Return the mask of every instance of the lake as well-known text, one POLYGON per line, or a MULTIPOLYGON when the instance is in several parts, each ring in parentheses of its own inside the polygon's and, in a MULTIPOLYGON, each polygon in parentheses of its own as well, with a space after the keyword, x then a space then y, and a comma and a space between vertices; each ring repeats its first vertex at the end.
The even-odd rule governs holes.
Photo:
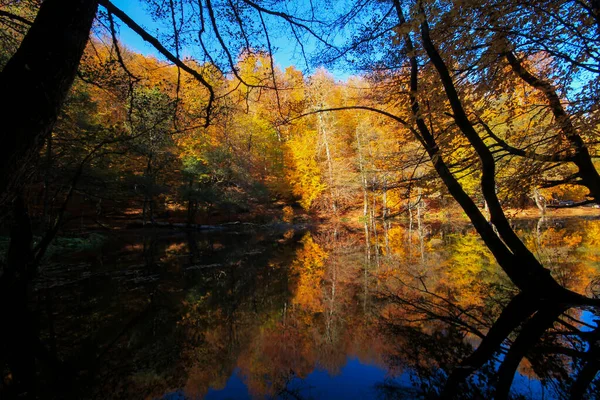
MULTIPOLYGON (((39 320, 42 339, 59 358, 66 360, 74 376, 56 380, 53 371, 43 371, 39 381, 45 398, 112 399, 245 399, 268 398, 295 399, 361 399, 440 398, 451 373, 478 346, 493 326, 500 326, 505 310, 527 308, 514 299, 517 292, 472 229, 465 223, 424 223, 413 227, 401 222, 350 228, 342 225, 257 227, 249 224, 228 229, 186 233, 167 230, 128 231, 96 237, 87 248, 54 250, 35 285, 31 307, 39 320)), ((484 399, 493 397, 499 387, 508 387, 511 398, 560 399, 581 392, 585 398, 598 398, 598 309, 580 305, 546 313, 542 303, 491 349, 476 371, 460 383, 460 398, 484 399), (528 335, 536 321, 541 327, 535 339, 528 335), (515 356, 522 343, 528 343, 523 354, 515 356)), ((600 221, 576 219, 515 222, 519 234, 561 284, 591 297, 600 293, 600 221)))

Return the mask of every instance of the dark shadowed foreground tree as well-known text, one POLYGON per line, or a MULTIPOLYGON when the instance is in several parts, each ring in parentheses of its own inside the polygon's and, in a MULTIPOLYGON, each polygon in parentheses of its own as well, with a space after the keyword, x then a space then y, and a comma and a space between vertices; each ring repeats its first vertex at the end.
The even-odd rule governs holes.
POLYGON ((0 178, 0 189, 3 205, 15 199, 21 183, 31 172, 32 161, 37 155, 45 139, 51 131, 63 102, 72 84, 95 17, 98 5, 95 1, 74 1, 58 2, 49 1, 44 3, 18 49, 5 66, 0 75, 0 87, 4 95, 2 96, 3 144, 0 155, 2 159, 2 172, 0 178))
POLYGON ((0 280, 0 305, 4 321, 1 335, 3 354, 14 372, 15 377, 26 388, 34 387, 35 365, 33 355, 36 351, 41 359, 39 340, 34 333, 32 321, 27 311, 26 301, 28 284, 34 272, 30 223, 24 201, 20 194, 20 189, 31 173, 35 159, 46 137, 50 134, 58 114, 73 81, 97 10, 97 1, 74 0, 65 2, 49 1, 44 3, 31 27, 16 52, 8 62, 0 75, 0 87, 3 93, 1 103, 3 126, 1 153, 2 169, 0 176, 0 202, 3 208, 12 207, 11 242, 0 280))

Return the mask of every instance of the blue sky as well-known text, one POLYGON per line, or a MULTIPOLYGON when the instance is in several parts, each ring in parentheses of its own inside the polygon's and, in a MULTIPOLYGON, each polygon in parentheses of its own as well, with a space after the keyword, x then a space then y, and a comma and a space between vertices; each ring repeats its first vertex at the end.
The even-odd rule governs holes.
MULTIPOLYGON (((306 64, 302 58, 298 44, 293 40, 282 35, 276 36, 274 31, 271 35, 272 46, 276 49, 274 53, 275 64, 282 69, 292 65, 306 73, 312 71, 307 71, 306 64)), ((153 36, 157 36, 165 27, 161 24, 154 21, 139 0, 113 0, 114 4, 126 13, 153 36)), ((119 35, 121 42, 131 49, 140 53, 153 55, 159 58, 162 58, 153 47, 144 41, 135 33, 117 20, 119 27, 119 35)), ((352 74, 335 68, 332 72, 336 79, 345 80, 352 74)), ((303 43, 307 53, 314 51, 315 47, 314 41, 309 41, 303 43)), ((185 56, 194 56, 195 47, 182 50, 185 56)))
MULTIPOLYGON (((149 31, 148 32, 154 35, 158 26, 152 21, 151 17, 147 14, 138 0, 113 0, 113 4, 126 13, 140 25, 149 31)), ((120 39, 126 46, 135 51, 144 54, 151 54, 158 57, 158 54, 153 47, 143 40, 134 32, 122 23, 118 23, 120 27, 120 39)))

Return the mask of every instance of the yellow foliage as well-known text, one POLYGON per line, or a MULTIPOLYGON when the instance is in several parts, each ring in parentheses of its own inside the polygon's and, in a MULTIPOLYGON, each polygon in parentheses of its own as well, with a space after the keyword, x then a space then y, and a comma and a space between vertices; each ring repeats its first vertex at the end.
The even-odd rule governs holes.
POLYGON ((288 162, 287 177, 292 187, 292 193, 300 198, 299 203, 305 210, 309 210, 312 204, 327 187, 322 181, 320 168, 316 158, 316 151, 317 135, 315 131, 311 130, 307 130, 301 135, 295 137, 288 141, 287 145, 288 149, 288 162))
POLYGON ((293 208, 289 206, 285 206, 284 208, 283 206, 283 215, 282 220, 287 223, 289 223, 293 222, 294 214, 293 208))
POLYGON ((314 241, 309 232, 301 240, 303 247, 297 252, 296 257, 292 264, 292 270, 298 274, 298 282, 296 292, 293 300, 293 304, 297 305, 310 312, 322 312, 323 310, 321 287, 322 281, 325 273, 324 264, 328 254, 314 241))
POLYGON ((585 221, 582 231, 585 232, 585 242, 587 246, 592 247, 600 248, 600 221, 585 221))
POLYGON ((571 200, 578 201, 585 198, 589 190, 583 186, 579 185, 560 185, 555 187, 547 189, 541 189, 540 192, 548 201, 554 198, 564 200, 571 200))
MULTIPOLYGON (((388 246, 391 253, 396 255, 400 257, 404 257, 407 253, 407 243, 406 238, 407 232, 405 228, 399 225, 391 227, 388 231, 388 246)), ((386 247, 384 245, 383 249, 386 251, 386 247)))
POLYGON ((456 294, 458 304, 465 306, 482 305, 487 296, 486 295, 488 284, 494 280, 493 271, 491 267, 496 265, 493 256, 476 233, 471 233, 458 237, 453 247, 453 253, 449 261, 449 265, 443 282, 452 289, 456 294))

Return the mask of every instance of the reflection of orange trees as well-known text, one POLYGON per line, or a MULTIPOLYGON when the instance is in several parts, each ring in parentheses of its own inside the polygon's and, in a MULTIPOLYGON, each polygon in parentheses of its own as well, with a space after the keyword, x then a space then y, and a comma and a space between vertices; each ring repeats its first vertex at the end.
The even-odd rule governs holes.
POLYGON ((178 243, 173 243, 167 246, 165 250, 164 255, 160 259, 161 262, 167 263, 175 260, 183 254, 188 254, 189 252, 187 243, 183 242, 176 242, 178 243))
MULTIPOLYGON (((417 268, 407 255, 407 243, 405 231, 400 227, 395 227, 389 230, 389 247, 392 254, 399 256, 391 260, 390 267, 382 269, 381 276, 385 291, 393 296, 401 296, 405 299, 400 305, 392 303, 386 306, 385 315, 402 320, 418 321, 423 319, 422 315, 438 308, 445 309, 444 303, 451 301, 459 312, 474 312, 477 318, 487 318, 497 312, 498 305, 489 309, 493 305, 487 299, 495 297, 506 300, 506 296, 511 293, 513 287, 500 271, 488 250, 475 233, 457 234, 446 236, 446 241, 450 242, 449 246, 438 247, 434 239, 428 241, 429 249, 437 254, 429 254, 424 268, 417 268)), ((599 274, 597 263, 600 261, 600 221, 585 221, 583 229, 576 230, 552 227, 528 234, 525 239, 527 244, 538 249, 538 255, 557 280, 570 289, 582 293, 586 292, 599 274)))
POLYGON ((282 212, 282 218, 283 222, 290 223, 292 223, 294 218, 294 212, 292 207, 288 206, 284 206, 282 212))
POLYGON ((415 223, 415 227, 412 230, 402 225, 395 225, 387 230, 384 234, 380 235, 380 245, 382 254, 386 255, 388 249, 391 254, 401 259, 405 259, 407 257, 420 257, 420 244, 421 236, 423 236, 423 249, 425 258, 428 258, 434 252, 432 240, 427 238, 424 231, 419 232, 418 228, 415 223), (385 234, 387 234, 387 247, 385 241, 385 234))
POLYGON ((305 237, 304 248, 298 251, 296 260, 292 263, 294 270, 303 269, 307 277, 298 276, 299 281, 292 303, 279 323, 271 326, 261 333, 259 342, 253 345, 260 360, 271 360, 279 366, 279 370, 269 368, 269 376, 276 393, 284 387, 292 371, 295 376, 304 377, 318 366, 332 375, 338 374, 346 363, 348 356, 356 356, 363 362, 382 365, 385 343, 382 339, 375 323, 377 310, 373 307, 367 311, 363 308, 364 282, 363 247, 358 244, 356 235, 348 234, 342 228, 330 228, 316 235, 305 237), (306 291, 301 288, 307 284, 314 286, 310 291, 311 300, 307 301, 306 291))
POLYGON ((564 259, 579 247, 582 242, 583 238, 582 234, 579 232, 570 233, 564 228, 559 229, 552 227, 540 231, 536 234, 529 237, 529 244, 533 247, 537 247, 540 257, 546 262, 555 263, 562 259, 564 259))
POLYGON ((563 228, 550 227, 546 229, 541 229, 526 238, 526 243, 533 248, 537 248, 537 255, 546 268, 550 269, 556 280, 569 289, 581 293, 585 293, 586 289, 598 274, 599 270, 590 263, 597 255, 597 247, 600 231, 599 221, 586 221, 582 230, 573 231, 563 228))
POLYGON ((282 319, 276 320, 269 320, 260 330, 244 353, 239 358, 238 365, 251 395, 256 398, 273 397, 285 389, 286 385, 293 376, 304 378, 313 370, 316 362, 316 352, 311 338, 309 329, 291 313, 285 314, 285 324, 282 319))
POLYGON ((238 359, 238 366, 253 398, 275 397, 284 392, 293 377, 306 378, 317 366, 327 370, 329 374, 336 375, 346 363, 349 355, 358 357, 364 362, 382 364, 381 355, 385 353, 382 349, 385 344, 371 318, 363 312, 363 302, 355 300, 362 297, 363 283, 362 246, 357 247, 356 237, 345 234, 340 228, 337 235, 330 232, 337 230, 331 228, 314 236, 307 234, 302 241, 302 247, 298 250, 290 268, 295 277, 292 281, 292 299, 278 313, 269 315, 238 359))
POLYGON ((183 333, 187 344, 183 349, 182 359, 192 360, 184 390, 187 396, 200 398, 207 394, 209 388, 223 388, 233 368, 224 359, 228 352, 228 340, 230 336, 227 330, 226 318, 220 309, 209 311, 209 305, 210 293, 207 294, 196 299, 183 301, 187 311, 178 323, 183 329, 183 333))
POLYGON ((592 264, 596 269, 596 273, 599 274, 600 270, 600 221, 587 221, 583 223, 584 225, 582 231, 585 232, 581 250, 582 250, 585 259, 594 264, 592 264))
POLYGON ((416 233, 412 238, 407 229, 400 226, 389 229, 389 245, 390 251, 394 257, 386 263, 380 274, 386 282, 386 289, 394 293, 398 292, 403 293, 410 292, 415 288, 425 288, 433 293, 451 297, 457 304, 465 307, 482 306, 492 288, 500 283, 501 276, 498 272, 497 266, 491 254, 485 245, 475 233, 455 234, 447 236, 448 245, 440 246, 440 239, 432 238, 424 240, 425 256, 422 261, 414 262, 419 252, 417 245, 419 239, 416 233))
POLYGON ((451 253, 447 262, 448 264, 443 273, 440 283, 450 289, 455 296, 457 304, 464 306, 474 305, 481 306, 487 297, 492 284, 498 280, 499 276, 499 271, 492 255, 478 235, 474 233, 466 233, 468 234, 453 237, 453 243, 451 247, 451 253))
POLYGON ((298 276, 296 291, 293 300, 293 304, 312 312, 323 312, 322 289, 322 280, 325 272, 324 265, 327 254, 313 239, 309 232, 301 240, 303 247, 298 250, 296 257, 291 266, 291 270, 298 276))
MULTIPOLYGON (((397 257, 383 257, 383 263, 390 263, 390 267, 383 268, 380 295, 383 310, 380 314, 384 323, 391 330, 388 355, 395 374, 408 370, 424 391, 439 394, 447 378, 446 372, 453 369, 472 352, 474 346, 481 341, 501 314, 505 315, 504 322, 509 321, 515 310, 523 308, 522 302, 504 314, 504 308, 515 289, 501 272, 488 250, 474 233, 444 235, 444 246, 439 246, 436 239, 428 241, 430 246, 439 256, 428 255, 423 267, 417 267, 402 247, 406 242, 403 229, 390 229, 390 254, 397 257)), ((527 328, 527 334, 543 324, 546 333, 536 342, 531 342, 530 352, 523 353, 520 370, 522 374, 548 382, 565 381, 580 365, 573 362, 573 355, 583 348, 576 337, 583 324, 580 308, 561 312, 560 319, 538 322, 547 315, 555 317, 544 309, 541 318, 536 313, 530 321, 525 318, 521 329, 512 330, 500 342, 505 346, 512 346, 523 332, 527 328)), ((583 291, 597 270, 593 263, 598 261, 597 249, 600 242, 600 221, 585 222, 585 228, 576 230, 585 234, 574 234, 571 227, 539 230, 526 240, 538 244, 542 253, 555 264, 544 262, 562 283, 578 291, 583 291)), ((471 382, 468 387, 475 395, 467 398, 489 398, 494 395, 481 382, 491 380, 497 371, 493 360, 478 371, 479 382, 471 382)))
POLYGON ((480 307, 460 306, 453 300, 452 296, 432 288, 422 279, 409 277, 397 278, 395 291, 385 294, 385 307, 380 317, 387 341, 386 351, 389 367, 396 376, 408 371, 425 392, 438 390, 431 388, 440 387, 445 379, 443 371, 451 368, 472 351, 472 341, 484 336, 485 324, 480 307))
POLYGON ((388 255, 386 253, 389 248, 390 253, 395 255, 399 257, 405 257, 409 250, 407 243, 408 232, 403 226, 398 225, 388 229, 387 235, 388 233, 388 246, 383 246, 382 250, 384 255, 388 255))
POLYGON ((220 374, 218 369, 209 368, 209 364, 201 364, 199 363, 192 366, 188 372, 188 377, 183 390, 187 398, 203 398, 208 393, 208 389, 212 388, 217 390, 222 389, 226 386, 228 375, 220 374))
POLYGON ((285 390, 286 386, 294 376, 304 378, 312 371, 317 363, 318 353, 315 345, 324 306, 322 286, 325 273, 325 262, 328 255, 313 238, 309 232, 301 239, 302 247, 297 250, 295 259, 291 264, 290 271, 296 276, 294 292, 291 305, 285 305, 281 315, 271 315, 262 325, 238 360, 238 366, 252 396, 256 398, 273 397, 285 390))
MULTIPOLYGON (((439 239, 431 238, 425 240, 425 265, 420 267, 413 261, 417 253, 418 233, 413 233, 412 241, 408 229, 402 226, 394 226, 388 230, 388 247, 381 246, 384 255, 388 248, 393 260, 388 260, 387 267, 381 270, 382 278, 397 275, 402 279, 419 277, 428 288, 437 293, 452 294, 454 301, 461 305, 482 306, 491 291, 497 290, 504 286, 508 288, 513 287, 499 272, 497 265, 487 248, 475 233, 458 234, 446 236, 449 246, 438 246, 439 239)), ((561 284, 572 290, 583 293, 600 273, 600 221, 584 221, 581 229, 576 230, 564 228, 550 227, 529 233, 521 232, 527 245, 537 250, 536 255, 561 284)))
POLYGON ((448 341, 460 346, 465 334, 471 339, 483 336, 486 329, 485 322, 499 313, 499 307, 511 286, 499 272, 499 268, 485 246, 475 233, 447 235, 445 240, 447 244, 442 247, 439 239, 432 239, 428 241, 429 252, 424 263, 414 263, 407 258, 405 262, 394 262, 394 266, 385 270, 384 284, 380 293, 384 300, 381 315, 382 321, 390 322, 394 329, 402 329, 396 333, 407 341, 397 340, 389 344, 391 354, 397 353, 399 358, 409 358, 394 366, 401 372, 403 363, 406 362, 423 373, 436 370, 439 366, 434 359, 426 355, 412 354, 417 340, 448 341), (444 336, 448 326, 455 327, 464 335, 444 336), (490 301, 490 297, 494 297, 496 301, 490 301))
POLYGON ((315 333, 318 329, 323 307, 322 295, 319 290, 323 283, 326 254, 309 234, 301 240, 301 245, 291 262, 292 254, 287 252, 264 261, 264 267, 248 266, 226 268, 212 277, 208 276, 207 286, 191 293, 183 303, 185 312, 178 323, 183 340, 181 356, 187 377, 185 395, 193 398, 205 396, 209 388, 219 389, 223 387, 233 372, 239 367, 241 377, 246 383, 251 394, 259 398, 276 395, 283 390, 293 375, 306 377, 314 368, 318 352, 315 346, 315 333), (298 286, 288 291, 287 283, 291 281, 298 286), (288 271, 297 276, 289 280, 288 271), (290 265, 289 270, 280 265, 290 265), (249 273, 246 268, 254 268, 249 273))

